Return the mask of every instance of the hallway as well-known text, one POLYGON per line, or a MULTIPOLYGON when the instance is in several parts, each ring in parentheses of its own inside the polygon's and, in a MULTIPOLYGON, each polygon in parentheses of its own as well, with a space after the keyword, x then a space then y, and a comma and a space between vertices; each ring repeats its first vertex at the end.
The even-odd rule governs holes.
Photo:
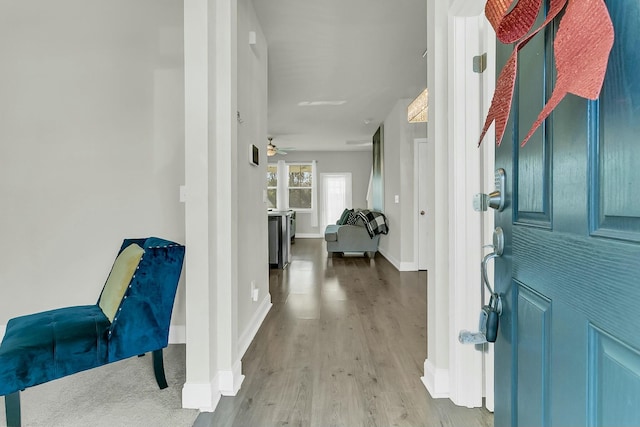
POLYGON ((493 415, 484 409, 471 409, 456 407, 447 399, 431 400, 420 379, 426 354, 426 272, 399 272, 379 254, 373 261, 362 257, 327 257, 322 239, 297 239, 292 248, 292 262, 286 270, 270 270, 270 289, 273 307, 243 359, 244 383, 236 397, 223 397, 214 414, 201 414, 196 423, 196 427, 267 426, 405 426, 493 426, 493 415))

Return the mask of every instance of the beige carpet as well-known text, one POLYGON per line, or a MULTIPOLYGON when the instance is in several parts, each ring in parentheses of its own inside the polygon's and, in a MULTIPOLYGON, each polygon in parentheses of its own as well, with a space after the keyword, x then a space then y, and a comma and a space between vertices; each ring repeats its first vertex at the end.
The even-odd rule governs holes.
MULTIPOLYGON (((185 345, 170 345, 164 352, 165 371, 169 388, 162 390, 158 388, 153 371, 151 354, 141 358, 136 357, 73 375, 28 389, 21 393, 22 415, 22 427, 191 427, 198 414, 198 410, 186 410, 181 408, 181 393, 185 378, 185 345)), ((0 396, 0 426, 6 426, 4 407, 4 398, 0 396)))

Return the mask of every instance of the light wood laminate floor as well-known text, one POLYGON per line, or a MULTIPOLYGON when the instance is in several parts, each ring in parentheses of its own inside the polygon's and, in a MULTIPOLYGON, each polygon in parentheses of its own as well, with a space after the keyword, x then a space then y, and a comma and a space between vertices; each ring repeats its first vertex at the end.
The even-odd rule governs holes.
POLYGON ((273 307, 243 359, 243 371, 246 377, 237 397, 223 397, 213 414, 200 414, 195 427, 283 426, 342 427, 373 426, 493 426, 493 415, 486 410, 455 407, 448 399, 431 399, 420 379, 426 354, 426 272, 399 272, 385 259, 378 254, 373 260, 361 257, 328 257, 322 239, 298 239, 292 247, 292 262, 286 270, 270 270, 270 289, 273 307))

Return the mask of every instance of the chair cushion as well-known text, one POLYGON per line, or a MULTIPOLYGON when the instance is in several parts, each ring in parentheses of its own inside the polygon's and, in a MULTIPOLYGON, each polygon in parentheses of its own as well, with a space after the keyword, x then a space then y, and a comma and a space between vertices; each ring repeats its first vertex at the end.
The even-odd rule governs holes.
POLYGON ((6 332, 0 347, 0 395, 4 395, 104 364, 107 359, 107 333, 110 323, 98 305, 69 307, 13 318, 8 322, 6 332))
POLYGON ((132 243, 123 250, 116 259, 103 290, 98 304, 110 322, 113 322, 115 316, 126 290, 129 285, 143 255, 144 251, 139 245, 132 243))
POLYGON ((127 239, 122 246, 122 250, 135 242, 146 251, 140 262, 138 269, 133 277, 109 330, 109 362, 167 347, 171 315, 181 271, 185 247, 170 241, 151 237, 144 239, 127 239))

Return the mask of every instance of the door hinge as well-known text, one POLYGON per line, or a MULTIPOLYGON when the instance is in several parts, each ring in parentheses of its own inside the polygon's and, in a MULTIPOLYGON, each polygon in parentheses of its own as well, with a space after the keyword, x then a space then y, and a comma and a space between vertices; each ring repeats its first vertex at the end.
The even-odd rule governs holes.
POLYGON ((481 73, 486 69, 487 63, 487 53, 483 53, 482 55, 474 56, 473 59, 473 72, 477 73, 481 73))

